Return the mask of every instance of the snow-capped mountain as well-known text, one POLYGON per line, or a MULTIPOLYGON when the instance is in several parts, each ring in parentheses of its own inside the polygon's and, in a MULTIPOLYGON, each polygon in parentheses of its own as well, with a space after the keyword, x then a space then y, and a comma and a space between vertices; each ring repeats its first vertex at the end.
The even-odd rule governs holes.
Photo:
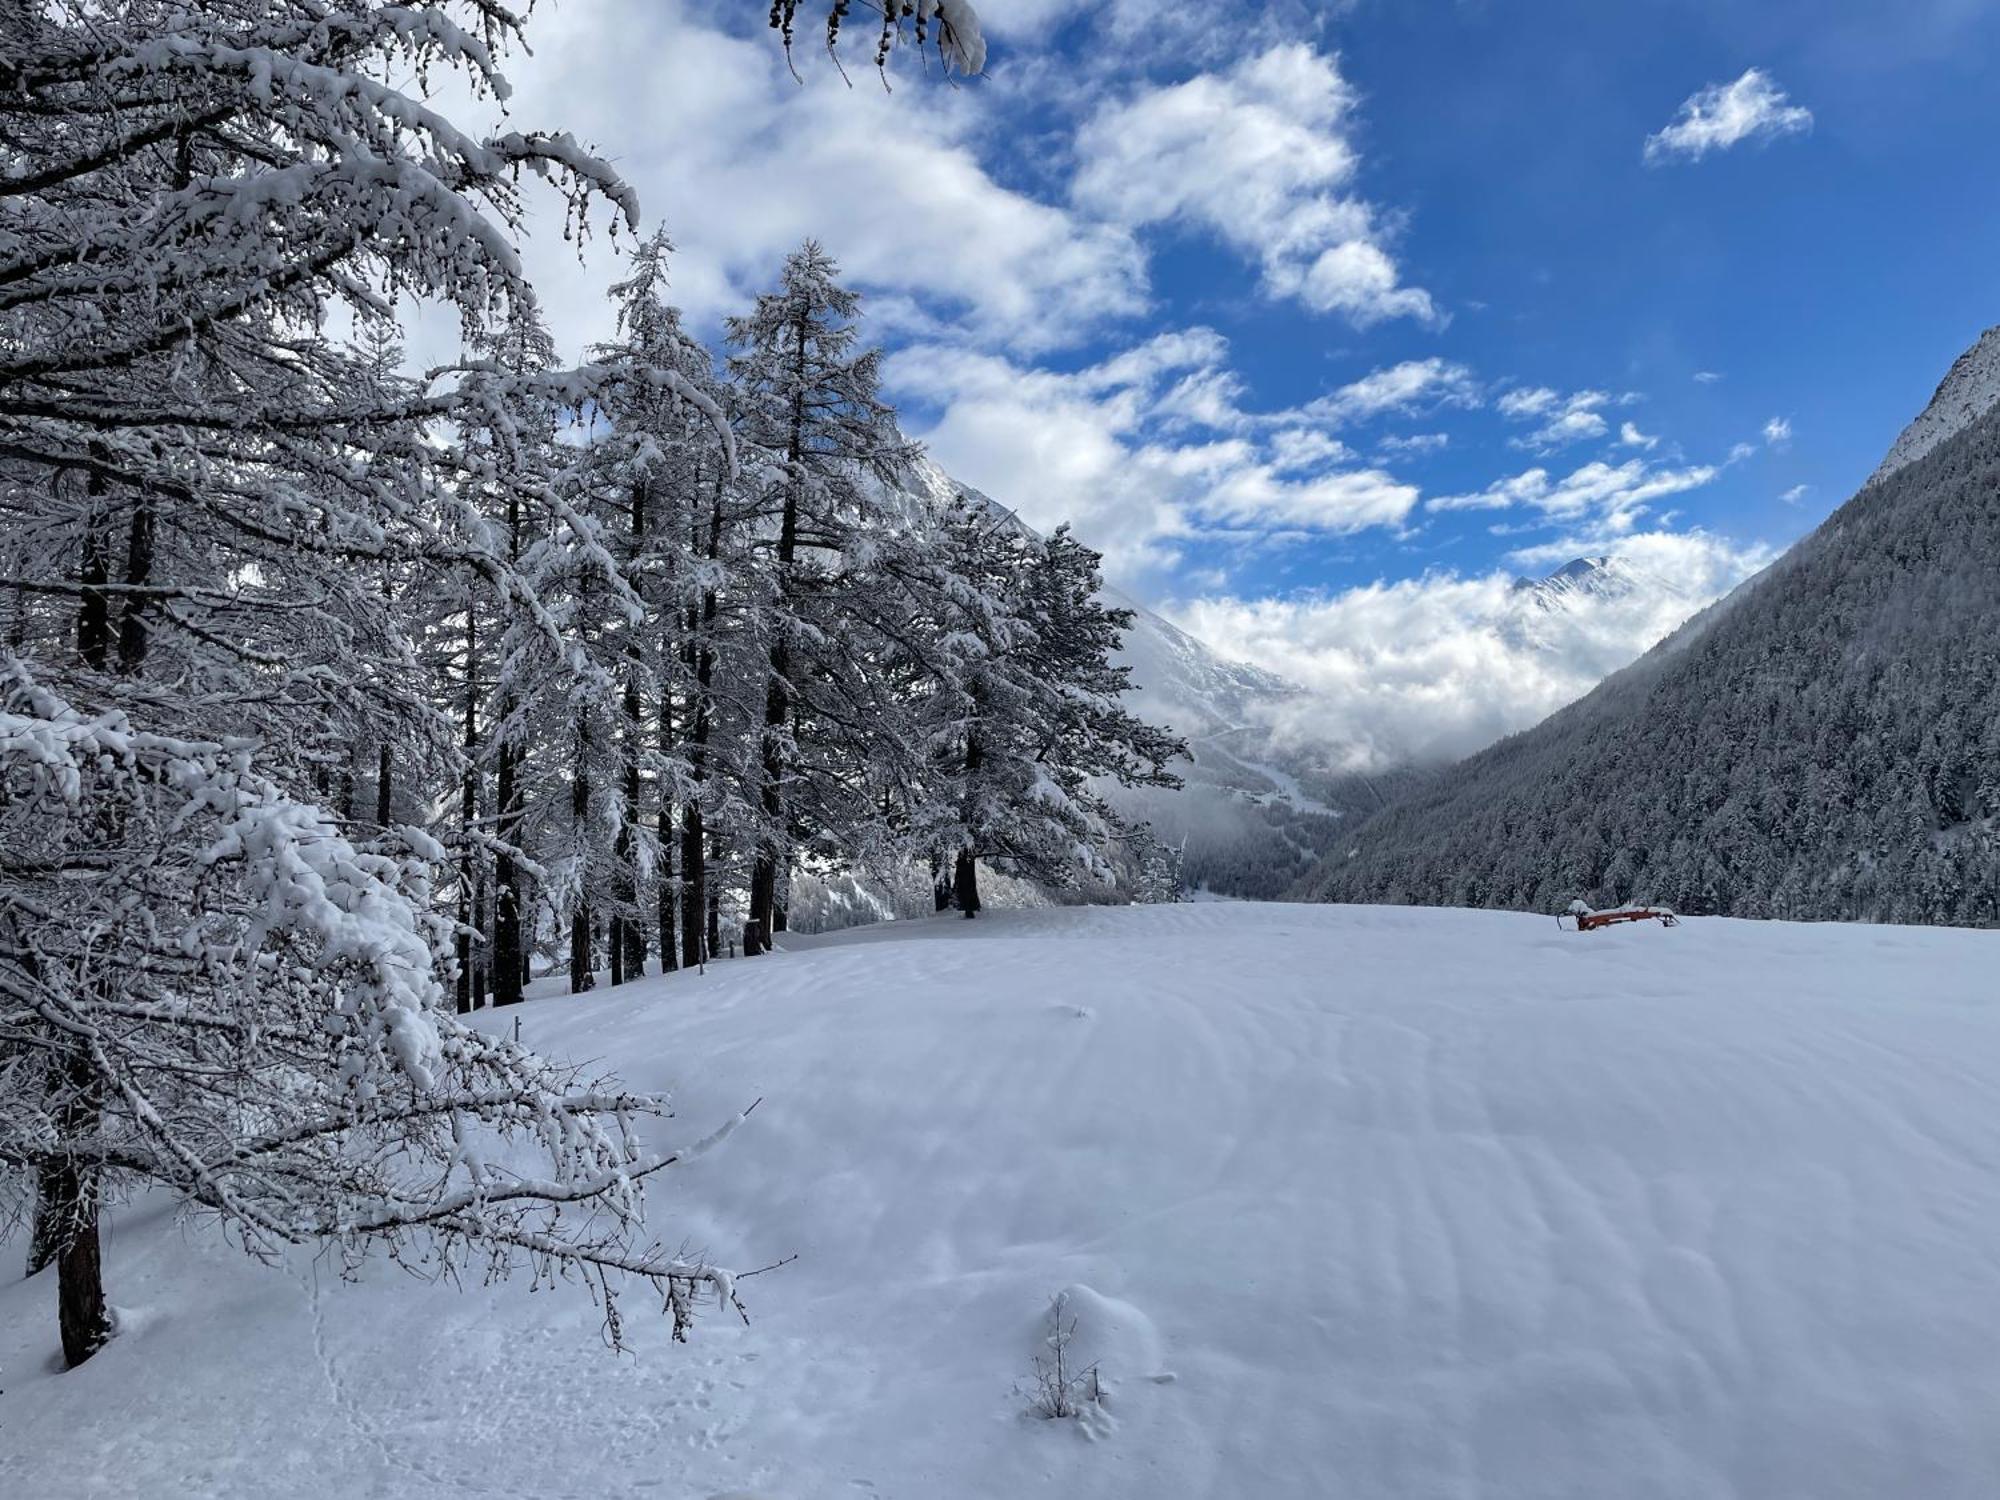
POLYGON ((1977 342, 1955 361, 1924 410, 1906 426, 1868 482, 1876 484, 1922 457, 2000 404, 2000 325, 1985 331, 1977 342))
POLYGON ((2000 693, 2000 597, 1992 560, 2000 555, 2000 339, 1990 332, 1960 361, 1879 474, 1792 551, 1569 708, 1453 767, 1359 826, 1299 891, 1314 898, 1561 909, 1578 896, 1596 906, 1645 899, 1707 914, 2000 924, 2000 693))
POLYGON ((1552 612, 1570 607, 1580 598, 1624 597, 1639 588, 1642 580, 1629 564, 1613 556, 1578 558, 1540 579, 1517 578, 1513 584, 1517 600, 1525 606, 1552 612))

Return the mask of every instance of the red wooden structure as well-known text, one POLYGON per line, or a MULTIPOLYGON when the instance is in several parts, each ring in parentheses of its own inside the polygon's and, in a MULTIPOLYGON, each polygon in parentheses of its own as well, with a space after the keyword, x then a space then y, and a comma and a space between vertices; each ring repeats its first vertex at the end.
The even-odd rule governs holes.
POLYGON ((1621 923, 1656 920, 1669 927, 1678 925, 1678 917, 1672 910, 1662 907, 1630 906, 1600 910, 1592 910, 1579 901, 1572 904, 1569 911, 1558 916, 1559 927, 1567 917, 1575 926, 1564 929, 1585 932, 1621 923))

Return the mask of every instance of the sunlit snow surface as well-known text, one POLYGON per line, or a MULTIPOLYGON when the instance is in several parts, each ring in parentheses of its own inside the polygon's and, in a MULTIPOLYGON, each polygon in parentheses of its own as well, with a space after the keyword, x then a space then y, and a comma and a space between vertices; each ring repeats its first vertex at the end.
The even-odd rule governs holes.
POLYGON ((272 1271, 144 1206, 122 1212, 108 1237, 108 1279, 127 1331, 80 1372, 55 1375, 52 1281, 0 1285, 0 1490, 9 1496, 756 1496, 763 1500, 1001 1500, 1005 1497, 1460 1497, 1464 1500, 1994 1497, 2000 1475, 2000 934, 1701 920, 1571 935, 1543 917, 1427 910, 1206 904, 1154 909, 996 913, 794 941, 793 952, 521 1010, 525 1038, 678 1091, 672 1140, 694 1142, 755 1097, 765 1100, 729 1143, 658 1193, 658 1229, 743 1269, 798 1251, 796 1264, 745 1284, 753 1327, 710 1315, 683 1349, 630 1304, 631 1356, 604 1353, 585 1297, 516 1282, 452 1292, 377 1264, 353 1287, 301 1260, 272 1271), (1053 1296, 1064 1291, 1107 1394, 1085 1423, 1031 1418, 1022 1393, 1053 1296))

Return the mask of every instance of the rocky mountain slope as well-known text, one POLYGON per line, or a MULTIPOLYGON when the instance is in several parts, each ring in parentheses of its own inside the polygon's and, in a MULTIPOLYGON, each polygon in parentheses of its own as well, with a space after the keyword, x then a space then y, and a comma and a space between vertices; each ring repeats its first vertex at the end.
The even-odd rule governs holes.
POLYGON ((1924 410, 1904 429, 1868 482, 1877 483, 1922 457, 2000 404, 2000 327, 1989 328, 1974 345, 1956 360, 1924 410))

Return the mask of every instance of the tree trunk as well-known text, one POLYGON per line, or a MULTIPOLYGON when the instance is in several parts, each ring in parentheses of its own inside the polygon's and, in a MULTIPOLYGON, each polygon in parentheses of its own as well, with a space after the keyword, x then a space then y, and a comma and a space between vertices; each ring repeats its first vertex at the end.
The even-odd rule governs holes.
POLYGON ((149 496, 142 491, 138 496, 129 521, 124 582, 129 586, 123 597, 118 632, 118 668, 125 677, 137 677, 142 670, 149 643, 149 633, 146 616, 149 605, 144 589, 150 581, 154 556, 154 511, 149 496))
POLYGON ((579 725, 571 799, 571 816, 579 854, 578 884, 570 919, 570 990, 574 995, 594 988, 592 929, 593 916, 589 900, 589 834, 588 821, 590 785, 587 769, 590 741, 587 721, 579 725))
MULTIPOLYGON (((692 786, 681 813, 681 888, 682 966, 696 968, 716 951, 716 917, 707 915, 711 911, 707 861, 705 856, 703 799, 708 773, 708 751, 712 719, 711 691, 715 656, 709 641, 719 605, 715 590, 705 590, 698 617, 692 604, 683 658, 694 674, 695 690, 688 744, 688 760, 692 786)), ((711 564, 719 557, 722 528, 723 476, 719 470, 710 514, 706 552, 711 564)))
POLYGON ((954 900, 963 915, 968 919, 976 917, 981 907, 977 881, 977 864, 971 849, 962 849, 957 854, 954 873, 954 900))
POLYGON ((762 937, 772 930, 781 842, 783 838, 784 806, 780 783, 784 771, 780 735, 789 715, 788 669, 790 656, 782 641, 771 649, 771 668, 760 757, 761 781, 760 800, 765 826, 760 832, 752 867, 749 894, 749 917, 762 937))
POLYGON ((706 881, 706 947, 708 954, 712 956, 720 951, 720 906, 721 884, 713 876, 721 861, 722 844, 719 833, 710 835, 709 854, 709 873, 706 881))
MULTIPOLYGON (((658 865, 656 873, 656 922, 662 975, 678 968, 679 947, 675 931, 678 900, 675 883, 675 822, 673 800, 662 780, 656 818, 656 835, 658 846, 658 865)), ((663 683, 659 713, 659 745, 663 764, 673 748, 672 694, 663 683)))
POLYGON ((642 798, 641 759, 641 700, 637 681, 629 676, 622 696, 624 713, 622 771, 623 810, 614 851, 614 904, 609 940, 613 985, 643 977, 646 952, 644 929, 639 919, 639 897, 636 862, 642 798))
POLYGON ((706 903, 706 869, 703 832, 703 814, 699 801, 691 796, 681 810, 680 929, 682 967, 698 968, 710 953, 704 941, 704 919, 706 903))
MULTIPOLYGON (((100 1175, 97 1165, 60 1157, 43 1165, 38 1174, 39 1193, 37 1236, 50 1247, 57 1272, 59 1329, 66 1363, 71 1369, 83 1363, 110 1338, 111 1324, 102 1284, 99 1226, 100 1175)), ((61 1139, 74 1141, 96 1134, 100 1109, 96 1076, 83 1055, 72 1053, 66 1062, 67 1092, 58 1110, 57 1128, 61 1139)))
MULTIPOLYGON (((523 999, 523 975, 525 959, 521 918, 522 907, 519 869, 512 849, 519 832, 521 813, 515 750, 504 740, 498 749, 496 769, 496 837, 500 846, 495 852, 492 976, 494 1006, 517 1004, 523 999)), ((502 703, 502 724, 511 720, 512 705, 502 703)))
MULTIPOLYGON (((953 875, 953 899, 965 918, 975 918, 980 908, 976 862, 972 848, 968 845, 957 853, 953 875)), ((983 767, 983 748, 976 733, 968 733, 964 757, 965 795, 963 811, 970 836, 979 837, 975 819, 979 786, 979 775, 983 767)), ((982 699, 976 683, 972 695, 976 707, 982 699)))
POLYGON ((59 1246, 57 1256, 59 1329, 66 1363, 72 1369, 90 1358, 110 1337, 111 1325, 103 1291, 99 1234, 99 1187, 97 1169, 64 1164, 42 1179, 59 1246))
POLYGON ((790 716, 790 659, 783 612, 793 597, 791 574, 797 550, 805 443, 805 391, 810 313, 802 307, 797 317, 792 407, 786 454, 788 472, 777 549, 777 608, 781 613, 770 655, 770 671, 761 759, 761 803, 766 823, 752 867, 749 915, 765 948, 774 929, 778 864, 785 855, 784 804, 780 785, 783 773, 781 733, 790 716))
POLYGON ((580 900, 572 911, 570 927, 570 991, 573 995, 594 989, 593 948, 591 937, 591 913, 587 902, 580 900))
POLYGON ((465 760, 461 788, 461 834, 459 928, 455 946, 456 967, 456 1009, 468 1014, 477 1004, 473 930, 477 920, 477 858, 473 838, 478 816, 477 640, 476 615, 468 605, 466 619, 465 695, 463 713, 463 748, 465 760))
POLYGON ((82 586, 76 624, 76 637, 79 654, 86 668, 102 672, 108 667, 111 638, 110 598, 103 586, 110 582, 109 521, 105 498, 107 485, 100 471, 93 469, 87 481, 88 503, 79 580, 82 586))

